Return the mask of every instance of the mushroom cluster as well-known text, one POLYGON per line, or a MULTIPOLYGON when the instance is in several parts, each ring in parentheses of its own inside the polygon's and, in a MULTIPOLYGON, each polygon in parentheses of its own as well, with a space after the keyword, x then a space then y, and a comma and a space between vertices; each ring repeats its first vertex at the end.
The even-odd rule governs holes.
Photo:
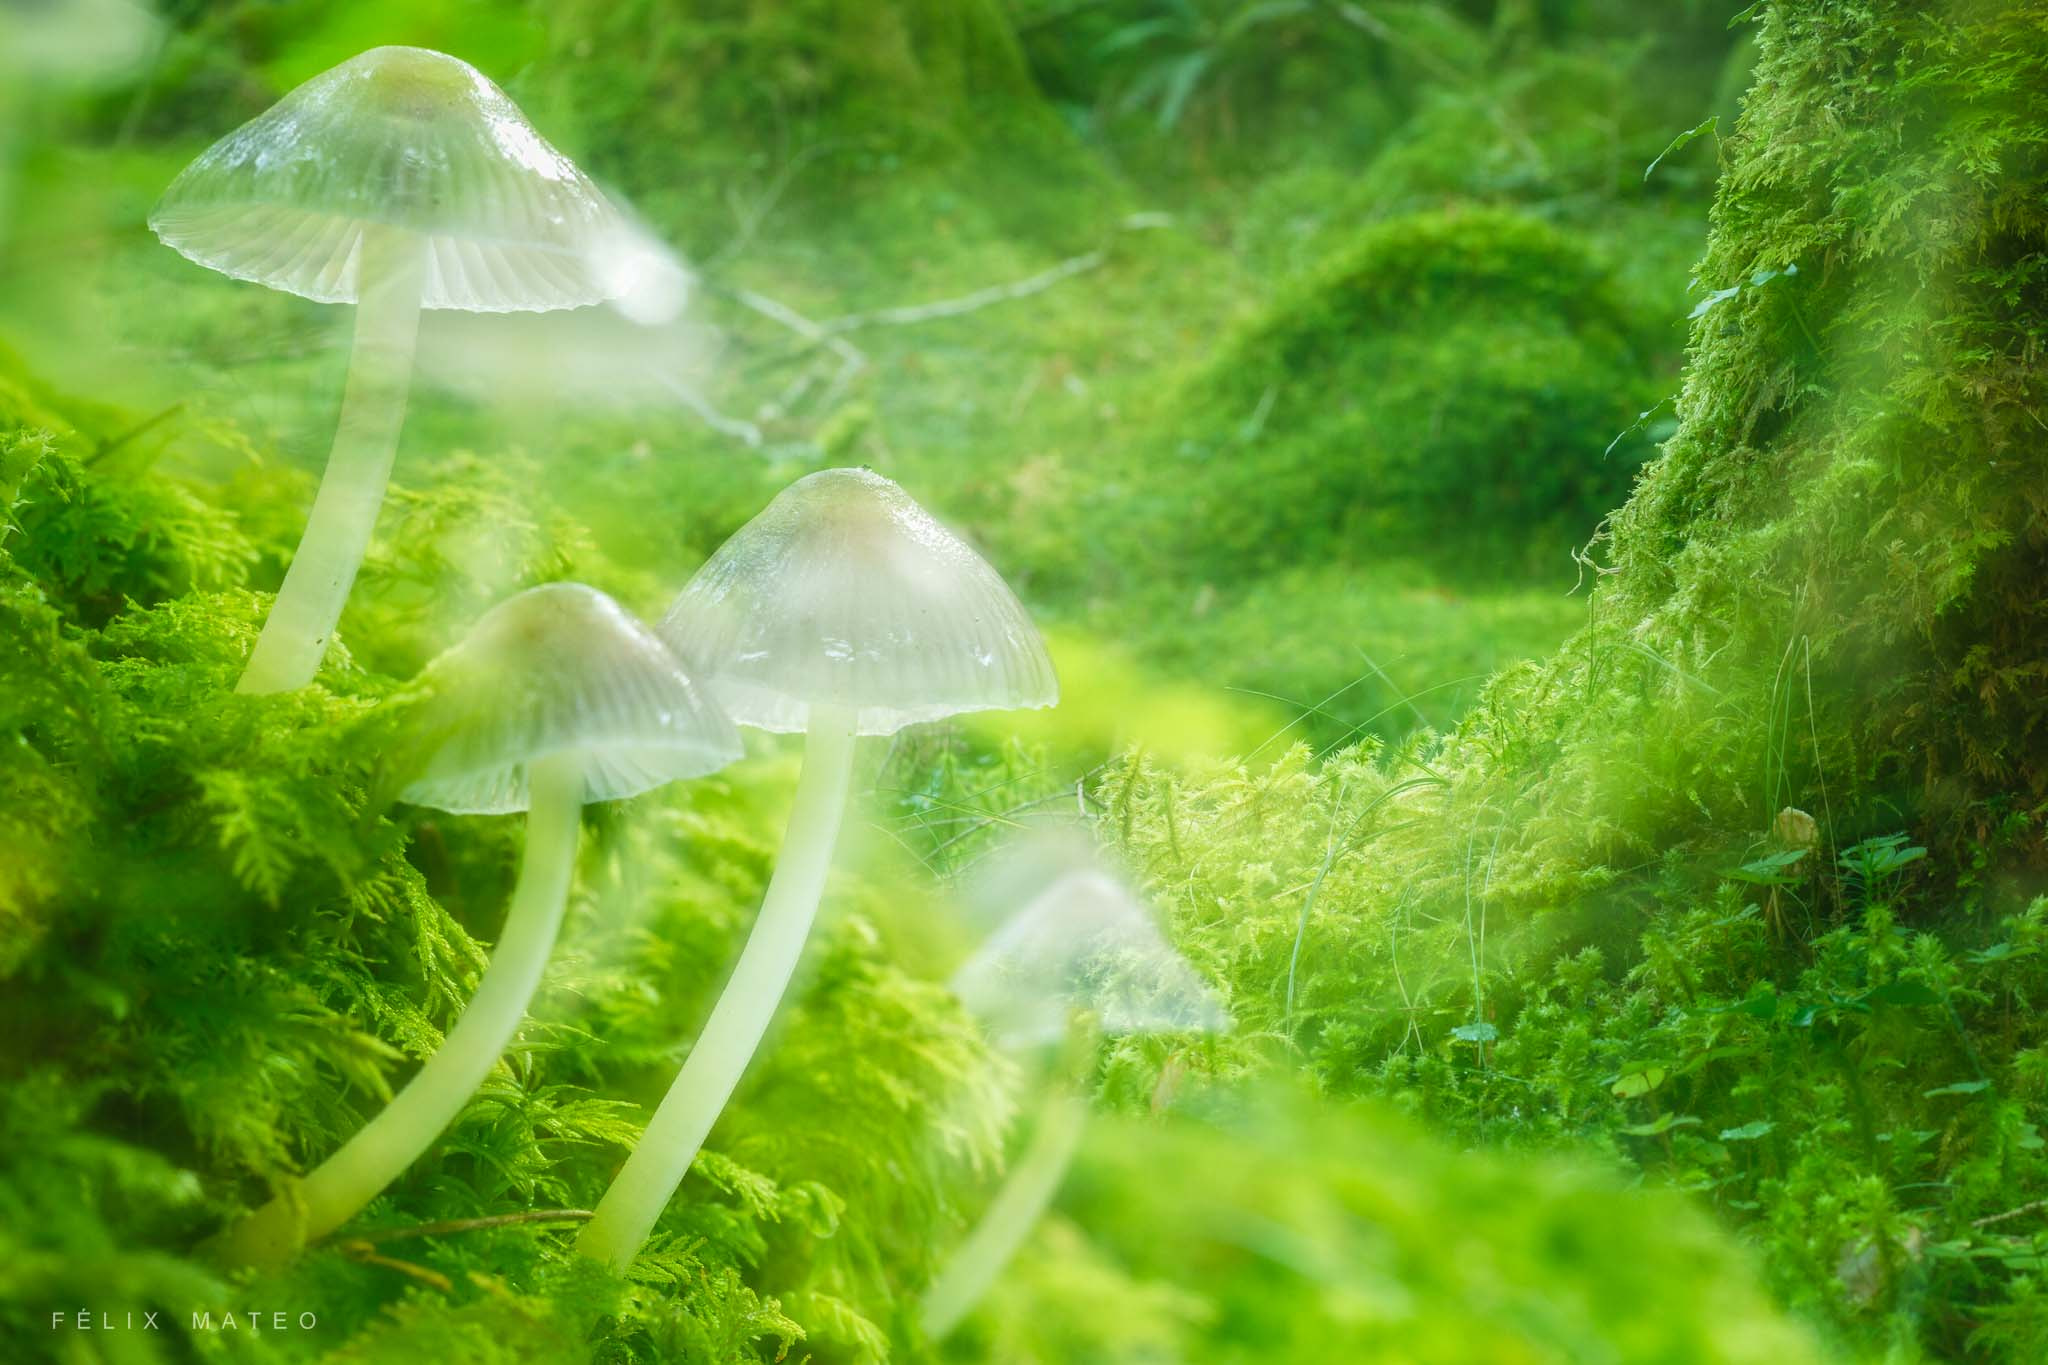
POLYGON ((668 644, 700 666, 713 693, 742 726, 805 735, 805 762, 784 841, 756 926, 702 1034, 637 1146, 578 1239, 578 1249, 621 1270, 629 1264, 684 1176, 763 1036, 795 969, 818 905, 849 789, 855 740, 966 712, 1051 706, 1058 687, 1043 641, 1019 602, 992 567, 887 479, 866 469, 829 469, 798 480, 722 546, 684 589, 659 627, 668 644))
MULTIPOLYGON (((498 1064, 539 988, 574 880, 582 808, 711 773, 742 757, 738 727, 803 737, 803 762, 781 847, 752 931, 701 1033, 634 1149, 577 1239, 578 1252, 620 1273, 631 1265, 746 1071, 793 979, 820 905, 852 789, 859 740, 966 713, 1054 706, 1060 689, 1045 644, 1022 604, 991 565, 890 480, 866 468, 829 468, 796 480, 712 555, 652 629, 600 591, 570 582, 533 587, 498 604, 391 702, 399 800, 456 816, 525 812, 526 840, 507 915, 488 968, 455 1026, 389 1103, 322 1163, 215 1239, 224 1261, 273 1269, 345 1224, 434 1144, 498 1064)), ((211 270, 323 302, 355 304, 355 342, 331 455, 299 546, 237 688, 249 694, 297 689, 316 675, 373 531, 404 419, 423 309, 542 312, 614 301, 634 321, 677 306, 680 266, 536 132, 498 88, 468 64, 436 52, 390 46, 369 51, 310 81, 200 156, 172 184, 149 221, 162 241, 211 270)), ((1035 1047, 1070 1037, 1221 1028, 1222 1011, 1123 886, 1089 858, 1036 885, 954 982, 1000 1047, 1035 1047)), ((1031 1148, 925 1303, 926 1330, 940 1336, 979 1296, 1050 1199, 1080 1137, 1087 1107, 1071 1082, 1055 1088, 1031 1148)))

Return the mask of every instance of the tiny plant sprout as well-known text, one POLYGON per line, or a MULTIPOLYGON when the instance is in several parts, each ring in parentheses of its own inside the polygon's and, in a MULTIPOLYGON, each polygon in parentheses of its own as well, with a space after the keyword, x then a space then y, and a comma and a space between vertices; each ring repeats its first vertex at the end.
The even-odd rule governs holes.
MULTIPOLYGON (((1162 936, 1142 903, 1117 879, 1098 867, 1083 866, 1064 871, 1005 922, 954 976, 953 989, 1000 1046, 1019 1050, 1068 1042, 1069 1021, 1079 1014, 1092 1015, 1097 1031, 1107 1035, 1223 1032, 1230 1019, 1205 982, 1162 936)), ((978 1223, 942 1268, 923 1298, 920 1315, 926 1335, 935 1341, 948 1335, 985 1294, 1049 1205, 1078 1146, 1089 1108, 1073 1084, 1056 1082, 1040 1111, 1030 1143, 978 1223)))
POLYGON ((365 52, 305 83, 199 156, 170 186, 149 220, 160 240, 208 269, 322 302, 356 304, 354 349, 332 451, 303 536, 238 688, 250 694, 293 690, 314 677, 370 540, 403 424, 422 309, 493 313, 550 311, 600 303, 651 275, 651 244, 572 163, 541 138, 499 88, 460 59, 424 49, 385 46, 365 52))
POLYGON ((390 1103, 335 1154, 294 1187, 227 1232, 221 1242, 226 1259, 239 1264, 277 1266, 304 1241, 326 1235, 358 1211, 421 1155, 469 1100, 502 1054, 539 983, 561 920, 575 861, 581 807, 723 768, 743 752, 735 728, 652 631, 599 591, 576 584, 552 584, 523 592, 485 613, 466 638, 427 666, 414 689, 416 710, 404 723, 417 762, 401 799, 457 814, 527 812, 526 848, 501 936, 478 990, 440 1048, 390 1103))
POLYGON ((693 1050, 634 1151, 579 1236, 578 1249, 622 1272, 629 1265, 689 1168, 763 1036, 797 965, 822 893, 848 792, 856 736, 891 734, 908 725, 971 711, 1047 707, 1057 702, 1057 682, 1042 640, 1019 601, 990 566, 889 480, 866 469, 829 469, 798 480, 722 546, 686 587, 660 626, 664 640, 701 672, 716 697, 742 726, 806 736, 804 764, 782 848, 754 929, 693 1050))

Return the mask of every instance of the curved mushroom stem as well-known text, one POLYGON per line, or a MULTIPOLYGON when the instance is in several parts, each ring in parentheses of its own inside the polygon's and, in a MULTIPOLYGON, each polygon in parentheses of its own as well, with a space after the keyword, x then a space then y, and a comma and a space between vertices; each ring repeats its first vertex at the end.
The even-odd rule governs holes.
POLYGON ((782 848, 755 925, 727 984, 693 1049, 635 1148, 577 1238, 577 1250, 624 1273, 688 1171, 705 1138, 738 1083, 768 1027, 798 963, 823 892, 849 789, 855 737, 852 713, 835 708, 812 707, 803 767, 782 848))
POLYGON ((391 1102, 330 1158, 292 1188, 222 1234, 218 1246, 227 1263, 273 1270, 287 1262, 304 1243, 319 1239, 349 1219, 422 1155, 469 1101, 499 1059, 526 1012, 556 939, 574 869, 584 788, 581 762, 575 755, 555 755, 532 764, 526 848, 503 930, 478 989, 443 1043, 391 1102))
POLYGON ((405 416, 416 343, 426 262, 424 241, 414 233, 372 225, 364 230, 359 249, 356 329, 347 383, 332 450, 305 530, 237 689, 241 693, 274 693, 303 687, 316 673, 346 600, 376 523, 405 416))
POLYGON ((922 1326, 928 1338, 936 1342, 950 1333, 985 1294, 1043 1214, 1062 1181, 1077 1148, 1089 1113, 1085 1100, 1064 1085, 1056 1090, 1043 1108, 1030 1145, 971 1233, 955 1252, 928 1289, 921 1303, 922 1326))

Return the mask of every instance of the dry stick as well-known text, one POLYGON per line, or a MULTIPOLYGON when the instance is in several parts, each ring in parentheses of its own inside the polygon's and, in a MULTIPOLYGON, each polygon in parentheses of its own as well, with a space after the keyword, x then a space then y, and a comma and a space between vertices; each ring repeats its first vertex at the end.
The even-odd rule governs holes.
MULTIPOLYGON (((923 304, 901 306, 839 316, 820 323, 775 299, 744 287, 730 286, 723 291, 741 305, 788 328, 810 343, 810 348, 824 347, 839 357, 841 364, 818 403, 828 408, 869 363, 867 356, 843 338, 845 333, 878 326, 903 326, 960 316, 998 304, 1039 294, 1070 278, 1100 268, 1110 259, 1107 246, 1068 259, 1022 279, 923 304)), ((815 377, 807 372, 799 376, 777 401, 763 408, 761 416, 770 417, 789 410, 809 389, 815 377)), ((1119 233, 1155 229, 1168 223, 1162 216, 1140 214, 1127 219, 1118 228, 1119 233)))
POLYGON ((183 399, 115 436, 101 441, 90 455, 83 461, 89 467, 97 464, 108 456, 128 445, 183 410, 186 405, 183 399))
POLYGON ((450 1220, 400 1227, 367 1231, 350 1239, 351 1244, 370 1245, 422 1237, 442 1236, 506 1226, 515 1226, 533 1223, 586 1221, 593 1216, 592 1211, 580 1209, 528 1210, 515 1213, 465 1219, 450 1220))
POLYGON ((841 358, 841 373, 857 374, 868 366, 868 359, 858 348, 826 331, 822 325, 775 299, 743 287, 732 287, 729 291, 731 297, 743 306, 781 324, 815 346, 823 346, 841 358))
POLYGON ((908 325, 963 315, 997 304, 1042 293, 1068 278, 1102 267, 1108 259, 1107 248, 1101 248, 1063 261, 1030 277, 1006 284, 987 287, 965 295, 928 303, 843 315, 818 325, 828 337, 873 326, 908 325))
POLYGON ((441 1273, 415 1263, 378 1254, 369 1243, 357 1239, 339 1245, 338 1249, 345 1257, 356 1262, 390 1269, 445 1293, 453 1293, 453 1282, 441 1273))
POLYGON ((1976 1229, 1990 1226, 2037 1211, 2048 1209, 2048 1198, 2030 1202, 2009 1210, 1974 1220, 1970 1225, 1976 1229))
POLYGON ((763 434, 758 426, 743 419, 728 417, 701 395, 671 376, 655 373, 656 382, 682 405, 714 432, 737 440, 751 450, 759 450, 763 442, 763 434))

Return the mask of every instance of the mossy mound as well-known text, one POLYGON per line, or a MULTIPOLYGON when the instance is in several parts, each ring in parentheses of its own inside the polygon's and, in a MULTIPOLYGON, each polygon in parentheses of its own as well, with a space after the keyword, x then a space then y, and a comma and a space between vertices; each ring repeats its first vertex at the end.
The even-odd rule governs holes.
POLYGON ((1303 562, 1354 562, 1396 551, 1465 551, 1484 544, 1518 557, 1524 542, 1586 531, 1626 489, 1628 462, 1602 452, 1641 404, 1648 362, 1636 328, 1604 269, 1582 242, 1524 214, 1481 210, 1422 215, 1378 225, 1225 346, 1168 413, 1167 430, 1135 476, 1174 571, 1270 569, 1303 562))
POLYGON ((947 1360, 1002 1365, 1065 1361, 1126 1365, 1169 1360, 1198 1365, 1265 1365, 1301 1361, 1398 1361, 1421 1365, 1579 1365, 1593 1361, 1712 1365, 1817 1365, 1826 1358, 1810 1334, 1770 1304, 1746 1255, 1672 1191, 1625 1190, 1615 1175, 1563 1161, 1455 1150, 1423 1136, 1413 1124, 1371 1105, 1314 1107, 1278 1084, 1217 1106, 1208 1123, 1165 1125, 1131 1119, 1093 1124, 1060 1207, 984 1311, 949 1346, 947 1360), (1199 1181, 1159 1180, 1159 1171, 1201 1171, 1199 1181))

